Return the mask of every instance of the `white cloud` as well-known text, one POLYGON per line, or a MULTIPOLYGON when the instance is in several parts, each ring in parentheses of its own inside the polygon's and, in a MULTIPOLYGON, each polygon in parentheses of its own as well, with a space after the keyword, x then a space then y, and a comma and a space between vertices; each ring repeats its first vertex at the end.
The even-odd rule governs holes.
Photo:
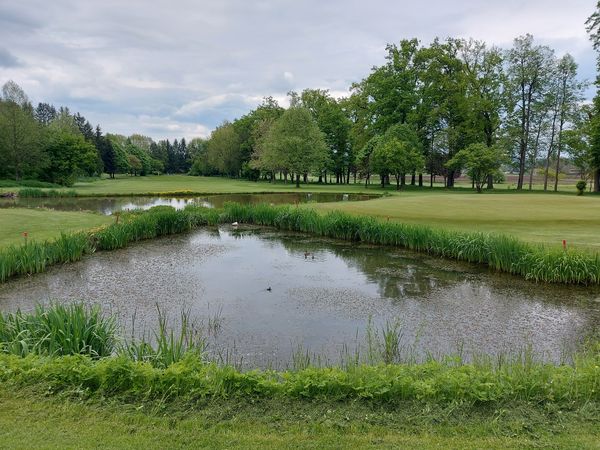
POLYGON ((350 84, 366 75, 372 66, 384 63, 385 43, 416 37, 426 44, 436 36, 457 36, 472 37, 507 47, 515 36, 529 32, 540 42, 556 48, 558 54, 570 51, 580 63, 583 77, 591 79, 595 77, 595 55, 585 33, 584 22, 595 6, 588 0, 527 0, 504 0, 500 2, 425 0, 419 3, 388 0, 341 0, 319 1, 265 0, 248 2, 243 0, 181 0, 77 2, 73 0, 29 0, 25 2, 3 2, 0 6, 0 84, 11 78, 22 85, 33 101, 45 101, 69 106, 106 130, 127 134, 140 132, 157 138, 204 135, 225 119, 231 120, 259 104, 263 97, 271 95, 287 106, 286 92, 309 87, 327 89, 336 97, 347 96, 350 84))

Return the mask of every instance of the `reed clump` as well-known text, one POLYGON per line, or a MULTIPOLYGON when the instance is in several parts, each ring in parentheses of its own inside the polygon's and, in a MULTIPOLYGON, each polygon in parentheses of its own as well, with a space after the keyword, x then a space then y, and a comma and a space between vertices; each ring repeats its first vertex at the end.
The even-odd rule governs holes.
POLYGON ((44 189, 33 187, 24 187, 18 190, 18 195, 23 198, 47 198, 70 197, 76 197, 78 193, 74 190, 64 190, 48 189, 44 189))
POLYGON ((0 353, 12 354, 23 357, 29 355, 61 356, 68 355, 87 355, 93 358, 107 357, 114 353, 116 341, 116 323, 113 317, 103 317, 98 306, 88 307, 82 304, 54 304, 47 307, 38 305, 33 312, 27 314, 20 311, 13 313, 0 313, 0 353))

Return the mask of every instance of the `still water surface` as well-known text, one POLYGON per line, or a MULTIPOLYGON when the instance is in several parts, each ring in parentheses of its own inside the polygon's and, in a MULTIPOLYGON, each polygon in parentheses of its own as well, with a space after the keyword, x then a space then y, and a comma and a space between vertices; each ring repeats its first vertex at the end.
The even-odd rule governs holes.
POLYGON ((120 211, 138 209, 148 209, 155 206, 164 205, 171 206, 177 209, 182 209, 188 205, 194 205, 208 207, 220 207, 227 202, 236 202, 244 204, 255 203, 288 204, 314 202, 361 201, 379 197, 378 195, 329 193, 272 193, 270 194, 224 194, 193 197, 147 197, 143 196, 121 197, 88 197, 37 198, 0 199, 0 208, 8 207, 45 208, 67 211, 79 211, 83 210, 92 211, 107 215, 120 211))
POLYGON ((52 268, 46 273, 14 280, 0 285, 0 306, 3 310, 30 309, 38 302, 47 302, 52 299, 77 300, 101 304, 105 311, 118 316, 127 335, 134 317, 136 333, 155 329, 157 303, 170 317, 176 317, 182 309, 189 309, 194 319, 208 324, 208 318, 219 318, 220 330, 211 342, 211 350, 247 366, 286 367, 298 346, 334 362, 345 348, 353 348, 364 340, 364 332, 370 317, 375 328, 389 320, 399 320, 402 325, 402 345, 418 356, 453 354, 462 348, 464 353, 498 354, 530 346, 540 356, 555 361, 600 327, 600 291, 596 288, 538 285, 515 277, 491 273, 487 269, 398 250, 251 227, 237 229, 221 227, 139 243, 126 249, 99 253, 80 262, 52 268))

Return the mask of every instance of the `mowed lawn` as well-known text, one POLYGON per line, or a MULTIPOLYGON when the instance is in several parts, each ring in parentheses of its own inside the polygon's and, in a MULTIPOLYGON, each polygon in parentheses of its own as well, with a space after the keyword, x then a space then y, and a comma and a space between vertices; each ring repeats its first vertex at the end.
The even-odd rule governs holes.
POLYGON ((53 239, 59 236, 61 232, 70 232, 84 230, 110 223, 115 219, 98 214, 79 212, 67 212, 37 209, 15 208, 2 208, 0 212, 0 248, 12 244, 18 245, 23 243, 25 239, 23 233, 27 232, 29 240, 46 240, 53 239))
POLYGON ((493 194, 455 193, 444 191, 425 191, 408 191, 401 194, 363 202, 347 202, 311 205, 321 211, 338 210, 353 214, 367 215, 387 220, 416 224, 424 224, 434 227, 465 231, 493 232, 513 235, 527 241, 547 243, 553 245, 562 245, 563 238, 570 245, 600 251, 600 196, 592 195, 577 196, 536 193, 497 193, 493 194))
POLYGON ((160 175, 143 177, 121 176, 114 179, 103 178, 97 181, 76 183, 72 188, 80 195, 115 195, 163 193, 189 191, 195 193, 209 194, 214 193, 246 193, 269 192, 343 192, 370 192, 369 188, 365 189, 363 184, 349 185, 322 185, 316 184, 302 185, 298 190, 292 182, 285 183, 281 182, 271 183, 263 181, 258 182, 222 177, 200 177, 181 175, 160 175))
POLYGON ((205 406, 186 408, 178 411, 153 403, 134 405, 81 403, 64 397, 55 399, 42 394, 36 395, 0 388, 0 448, 21 449, 155 448, 260 449, 330 449, 433 448, 440 449, 571 448, 597 448, 599 436, 598 427, 591 420, 582 421, 575 417, 563 418, 552 424, 534 410, 532 418, 506 411, 486 419, 453 418, 453 410, 448 409, 445 416, 431 414, 425 405, 411 417, 400 411, 341 402, 326 404, 306 402, 271 402, 255 405, 251 402, 208 401, 205 406), (440 419, 450 423, 439 423, 440 419))
MULTIPOLYGON (((79 182, 67 190, 74 190, 80 195, 93 195, 100 196, 136 194, 153 194, 188 191, 195 193, 209 194, 214 193, 246 193, 269 192, 329 192, 352 193, 360 192, 373 193, 381 193, 385 192, 375 182, 366 189, 363 182, 347 185, 325 184, 311 183, 307 185, 301 184, 300 188, 296 188, 294 183, 278 181, 274 183, 263 181, 255 182, 224 177, 201 177, 182 175, 167 175, 136 177, 125 175, 120 175, 114 179, 104 178, 100 180, 89 182, 79 182)), ((458 181, 456 191, 472 192, 469 182, 458 181)), ((495 192, 514 191, 514 186, 510 184, 498 184, 495 192)), ((559 186, 561 192, 575 193, 574 185, 571 183, 559 186)), ((387 186, 385 191, 396 193, 395 185, 387 186)), ((3 188, 4 191, 17 190, 18 188, 3 188)), ((436 188, 441 189, 443 185, 436 183, 436 188)), ((541 189, 541 185, 534 186, 536 191, 541 189)))

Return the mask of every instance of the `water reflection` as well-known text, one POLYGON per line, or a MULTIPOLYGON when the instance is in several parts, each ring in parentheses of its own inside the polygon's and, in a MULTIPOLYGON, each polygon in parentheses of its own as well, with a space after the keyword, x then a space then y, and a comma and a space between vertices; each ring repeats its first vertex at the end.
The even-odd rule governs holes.
POLYGON ((79 211, 83 210, 98 212, 109 216, 112 212, 139 209, 148 209, 155 206, 171 206, 177 209, 182 209, 186 206, 193 205, 208 207, 220 207, 227 202, 235 202, 247 204, 257 203, 286 204, 314 202, 361 201, 378 197, 377 195, 357 194, 313 193, 275 193, 273 194, 225 194, 194 197, 147 197, 143 196, 121 197, 88 197, 37 198, 0 199, 0 208, 7 207, 46 208, 67 211, 79 211))
POLYGON ((127 249, 97 254, 80 262, 52 269, 46 273, 0 285, 0 305, 4 310, 29 309, 37 302, 51 299, 84 300, 102 305, 106 311, 117 314, 127 328, 135 314, 138 328, 152 329, 156 322, 156 303, 169 314, 177 316, 182 308, 191 308, 192 314, 205 321, 217 309, 222 311, 223 328, 212 344, 216 351, 235 348, 235 355, 250 366, 286 364, 297 344, 330 360, 335 360, 344 347, 361 340, 369 317, 376 325, 395 318, 402 322, 403 346, 413 346, 418 355, 455 353, 461 346, 468 352, 495 354, 530 345, 538 354, 555 361, 600 326, 600 291, 596 288, 537 285, 518 278, 489 272, 485 268, 438 259, 399 250, 337 241, 293 233, 288 234, 262 229, 221 227, 137 244, 127 249))

